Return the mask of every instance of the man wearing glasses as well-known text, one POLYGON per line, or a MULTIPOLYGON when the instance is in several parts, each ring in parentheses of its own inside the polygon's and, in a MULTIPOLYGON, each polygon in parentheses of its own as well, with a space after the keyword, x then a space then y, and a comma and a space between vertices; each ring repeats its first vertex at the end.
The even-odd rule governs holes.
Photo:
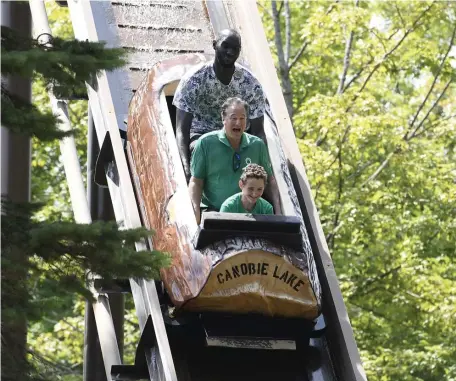
POLYGON ((190 157, 198 139, 204 134, 221 128, 219 116, 220 109, 225 100, 230 97, 239 97, 245 100, 249 105, 249 133, 261 138, 266 142, 264 131, 265 96, 261 85, 251 72, 242 66, 236 63, 241 51, 241 37, 237 31, 227 28, 219 33, 217 39, 213 41, 213 47, 215 51, 215 56, 214 60, 201 65, 190 71, 182 78, 175 93, 173 103, 176 107, 176 138, 185 174, 188 182, 190 175, 190 157))
POLYGON ((267 148, 264 142, 258 137, 245 133, 249 108, 248 104, 239 98, 235 97, 227 99, 223 105, 221 114, 223 123, 223 129, 205 134, 196 142, 191 161, 191 176, 189 184, 189 190, 198 225, 201 217, 200 203, 206 205, 208 210, 218 211, 226 199, 238 192, 240 177, 242 173, 242 168, 252 163, 260 165, 265 169, 268 175, 268 185, 265 191, 265 195, 273 203, 275 214, 281 214, 280 199, 277 184, 273 174, 267 148))

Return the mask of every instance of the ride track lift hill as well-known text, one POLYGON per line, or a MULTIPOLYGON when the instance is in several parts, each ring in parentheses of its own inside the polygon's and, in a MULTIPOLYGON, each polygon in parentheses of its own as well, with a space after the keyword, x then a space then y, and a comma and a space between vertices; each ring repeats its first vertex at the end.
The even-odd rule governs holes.
MULTIPOLYGON (((277 180, 284 190, 293 189, 289 198, 281 192, 283 208, 287 217, 274 217, 272 225, 239 217, 237 221, 247 230, 253 227, 274 228, 268 239, 280 241, 281 234, 296 229, 289 237, 302 237, 293 243, 299 246, 303 241, 305 252, 310 253, 309 278, 313 283, 318 309, 321 295, 321 313, 315 323, 300 319, 268 318, 255 315, 244 317, 206 313, 185 315, 181 319, 168 311, 169 297, 179 307, 177 296, 162 289, 162 283, 130 278, 127 289, 132 294, 141 332, 134 365, 123 365, 106 289, 94 281, 97 300, 92 306, 107 380, 147 379, 172 381, 269 380, 361 381, 366 379, 328 249, 322 230, 281 90, 255 1, 251 0, 191 1, 104 1, 70 0, 68 4, 75 36, 79 40, 105 41, 108 47, 123 47, 129 51, 129 64, 123 69, 97 75, 92 83, 87 83, 90 122, 102 153, 97 162, 97 182, 107 185, 116 221, 124 228, 136 228, 149 221, 141 193, 142 185, 138 187, 133 140, 136 119, 129 114, 129 105, 135 93, 132 104, 139 104, 155 74, 151 69, 159 62, 162 66, 171 65, 174 57, 183 56, 182 60, 204 61, 204 54, 212 54, 211 40, 217 31, 232 27, 241 33, 243 45, 240 61, 252 70, 262 84, 271 108, 265 122, 265 130, 275 173, 285 174, 277 180), (274 158, 281 158, 280 164, 274 163, 274 158), (294 332, 305 332, 302 338, 294 332)), ((74 148, 74 141, 66 139, 61 145, 76 221, 90 224, 91 218, 74 148)), ((227 221, 220 214, 203 216, 203 225, 195 248, 224 238, 214 238, 215 232, 227 221)), ((35 29, 42 33, 50 33, 43 2, 30 0, 35 29)), ((163 92, 157 92, 157 102, 167 105, 170 112, 165 120, 173 119, 171 100, 179 76, 168 80, 163 92)), ((65 103, 51 97, 54 111, 64 120, 63 128, 70 128, 65 103)), ((142 250, 153 245, 149 242, 137 242, 136 249, 142 250)), ((201 307, 200 296, 185 305, 201 307)), ((171 154, 175 155, 178 146, 172 142, 171 154)), ((181 168, 173 169, 180 174, 181 168)))

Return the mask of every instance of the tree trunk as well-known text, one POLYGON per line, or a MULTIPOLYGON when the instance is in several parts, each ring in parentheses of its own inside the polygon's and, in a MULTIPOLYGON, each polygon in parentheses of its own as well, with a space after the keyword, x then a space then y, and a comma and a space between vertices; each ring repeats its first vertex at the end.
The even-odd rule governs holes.
MULTIPOLYGON (((2 254, 2 262, 9 260, 15 266, 8 266, 9 271, 2 267, 2 346, 1 350, 2 360, 1 370, 3 380, 14 380, 21 381, 27 379, 28 373, 26 358, 26 351, 27 325, 25 312, 28 302, 28 295, 26 286, 28 253, 16 247, 11 247, 2 254), (7 312, 15 311, 15 314, 3 314, 7 312)), ((29 137, 12 133, 12 132, 1 126, 2 144, 2 175, 1 190, 2 196, 7 196, 12 202, 28 202, 30 198, 30 168, 31 146, 29 137)), ((2 2, 2 24, 18 31, 25 36, 31 36, 31 22, 30 11, 28 2, 2 2)), ((31 101, 31 81, 15 77, 6 78, 5 84, 9 92, 27 101, 31 101)))
POLYGON ((286 55, 284 51, 284 46, 281 33, 280 18, 280 13, 277 8, 277 2, 272 0, 271 5, 274 26, 275 42, 279 65, 279 71, 282 88, 282 91, 286 104, 290 118, 291 120, 293 116, 293 92, 289 74, 290 70, 288 63, 290 51, 290 37, 291 29, 289 6, 288 1, 285 2, 286 32, 285 30, 286 40, 286 55))

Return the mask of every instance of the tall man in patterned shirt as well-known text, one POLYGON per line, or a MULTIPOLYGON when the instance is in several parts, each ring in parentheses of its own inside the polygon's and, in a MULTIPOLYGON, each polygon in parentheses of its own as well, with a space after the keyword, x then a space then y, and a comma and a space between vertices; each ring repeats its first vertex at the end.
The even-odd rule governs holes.
POLYGON ((222 104, 230 97, 238 97, 246 101, 249 106, 249 122, 247 130, 250 134, 258 136, 266 143, 264 129, 265 95, 259 82, 250 71, 236 63, 241 51, 241 37, 237 31, 231 29, 227 29, 220 32, 217 39, 212 42, 215 52, 215 57, 213 61, 200 65, 186 74, 181 80, 176 91, 173 103, 177 107, 176 120, 176 136, 179 150, 187 180, 190 178, 190 156, 199 138, 206 133, 221 129, 220 112, 222 104))

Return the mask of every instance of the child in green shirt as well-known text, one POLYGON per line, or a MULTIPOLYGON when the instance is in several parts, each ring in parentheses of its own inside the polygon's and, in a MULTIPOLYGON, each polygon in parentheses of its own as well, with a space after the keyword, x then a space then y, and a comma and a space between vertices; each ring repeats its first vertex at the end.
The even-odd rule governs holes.
POLYGON ((257 164, 250 164, 245 167, 239 181, 239 185, 241 192, 230 197, 224 201, 219 212, 238 213, 265 214, 274 214, 272 205, 261 197, 264 191, 267 181, 267 174, 264 168, 257 164))

